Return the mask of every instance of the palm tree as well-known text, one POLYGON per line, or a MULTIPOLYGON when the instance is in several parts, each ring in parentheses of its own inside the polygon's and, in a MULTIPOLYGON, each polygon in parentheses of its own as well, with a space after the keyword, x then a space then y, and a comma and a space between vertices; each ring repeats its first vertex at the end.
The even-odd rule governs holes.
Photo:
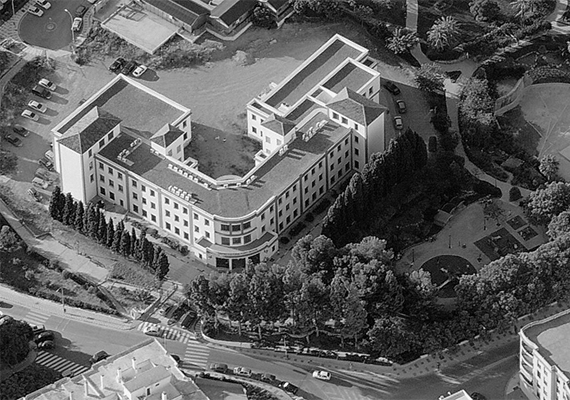
POLYGON ((417 35, 413 32, 408 32, 400 28, 395 28, 393 35, 388 41, 387 48, 397 54, 404 53, 408 51, 417 44, 418 40, 417 35))
POLYGON ((436 21, 427 33, 427 39, 431 46, 436 48, 437 50, 441 51, 448 47, 458 34, 459 32, 459 24, 457 20, 450 16, 442 17, 436 21))

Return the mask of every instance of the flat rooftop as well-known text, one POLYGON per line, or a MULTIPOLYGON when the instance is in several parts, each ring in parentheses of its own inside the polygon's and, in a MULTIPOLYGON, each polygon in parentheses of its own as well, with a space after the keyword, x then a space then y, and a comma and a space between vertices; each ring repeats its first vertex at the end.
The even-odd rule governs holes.
POLYGON ((316 108, 322 107, 311 99, 307 98, 296 107, 287 114, 286 118, 292 121, 297 124, 306 116, 312 111, 318 109, 316 108))
POLYGON ((121 121, 121 125, 137 133, 144 138, 148 139, 167 123, 171 123, 183 115, 186 111, 165 101, 150 91, 143 90, 124 79, 119 79, 85 106, 78 111, 72 118, 59 128, 59 132, 63 134, 69 129, 94 107, 98 107, 121 121))
POLYGON ((328 81, 323 84, 324 87, 338 94, 343 88, 347 87, 352 90, 357 91, 374 77, 370 72, 352 62, 349 62, 333 75, 328 81))
POLYGON ((290 143, 288 151, 282 156, 275 154, 254 173, 256 177, 255 181, 246 187, 239 187, 224 189, 213 189, 209 190, 167 167, 172 162, 152 154, 149 147, 143 143, 127 158, 134 162, 131 166, 118 160, 117 156, 123 148, 127 148, 133 138, 123 134, 115 139, 100 152, 98 157, 106 158, 132 171, 145 179, 166 190, 172 185, 176 186, 184 191, 193 193, 199 207, 208 213, 229 218, 244 216, 258 209, 273 196, 280 194, 321 158, 325 152, 350 132, 348 128, 343 127, 328 119, 325 113, 317 113, 310 121, 298 130, 298 137, 290 143), (306 142, 299 137, 310 127, 326 118, 328 122, 321 131, 306 142))
POLYGON ((283 103, 290 105, 294 104, 298 101, 344 61, 348 58, 357 58, 363 54, 363 51, 352 46, 339 39, 335 39, 330 45, 325 48, 313 59, 302 64, 302 68, 295 73, 287 78, 288 79, 284 85, 275 89, 265 101, 269 105, 278 108, 283 103))
POLYGON ((539 347, 539 353, 552 364, 556 364, 567 376, 570 376, 570 309, 551 319, 537 324, 524 329, 525 335, 539 347))

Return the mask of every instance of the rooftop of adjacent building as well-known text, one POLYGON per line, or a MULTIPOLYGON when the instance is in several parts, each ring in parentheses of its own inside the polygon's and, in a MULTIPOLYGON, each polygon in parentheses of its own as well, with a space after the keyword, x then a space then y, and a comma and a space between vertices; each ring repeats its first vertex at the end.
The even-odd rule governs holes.
POLYGON ((540 353, 551 365, 555 365, 568 376, 570 376, 570 310, 566 310, 562 312, 540 321, 535 322, 528 325, 523 328, 523 332, 527 338, 537 345, 540 353))
POLYGON ((460 391, 453 393, 448 392, 448 396, 440 396, 439 400, 473 400, 471 396, 464 390, 460 390, 460 391))
POLYGON ((100 115, 119 120, 122 126, 131 130, 146 139, 150 139, 157 131, 167 124, 173 123, 190 110, 168 99, 162 95, 122 75, 118 75, 103 88, 75 111, 61 123, 55 127, 54 131, 67 136, 72 132, 84 135, 97 135, 98 130, 91 132, 83 132, 75 126, 82 128, 84 124, 82 122, 93 108, 98 108, 100 115))
POLYGON ((211 17, 216 17, 223 21, 226 25, 230 26, 231 25, 246 13, 251 12, 257 3, 257 0, 225 0, 211 11, 211 17))
POLYGON ((99 156, 115 163, 168 191, 170 186, 175 186, 188 193, 193 193, 196 205, 208 213, 228 218, 245 216, 260 208, 273 196, 278 195, 290 186, 333 146, 350 133, 350 129, 341 126, 329 119, 325 113, 318 112, 297 130, 297 136, 288 146, 288 150, 282 155, 274 154, 254 172, 256 179, 247 186, 222 189, 209 189, 174 171, 167 166, 173 162, 151 152, 150 147, 144 142, 126 157, 132 162, 123 162, 117 158, 121 151, 129 147, 134 138, 123 132, 100 152, 99 156), (327 120, 327 124, 308 141, 304 141, 300 136, 321 120, 327 120))
POLYGON ((187 0, 145 0, 146 2, 173 17, 189 25, 192 25, 200 15, 205 15, 209 14, 209 10, 197 1, 187 0))

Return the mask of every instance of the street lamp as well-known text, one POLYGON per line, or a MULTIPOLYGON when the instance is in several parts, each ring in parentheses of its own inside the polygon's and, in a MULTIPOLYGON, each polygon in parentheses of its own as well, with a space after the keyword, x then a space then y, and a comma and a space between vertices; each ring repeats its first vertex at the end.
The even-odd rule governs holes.
POLYGON ((71 46, 73 54, 75 54, 74 43, 75 43, 75 39, 73 27, 73 22, 74 20, 72 15, 67 8, 63 10, 69 15, 71 22, 72 43, 71 46))
POLYGON ((63 289, 64 289, 62 286, 61 288, 56 291, 62 290, 61 291, 61 295, 62 305, 64 313, 66 312, 64 298, 64 294, 63 289))

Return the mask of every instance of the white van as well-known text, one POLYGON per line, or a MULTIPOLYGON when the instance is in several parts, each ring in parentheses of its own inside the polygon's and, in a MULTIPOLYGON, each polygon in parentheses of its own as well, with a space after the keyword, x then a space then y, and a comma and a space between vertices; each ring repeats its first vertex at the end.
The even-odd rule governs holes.
POLYGON ((32 180, 32 184, 39 187, 46 189, 49 187, 49 183, 38 177, 36 177, 32 180))
POLYGON ((48 150, 47 152, 46 150, 45 156, 47 159, 53 163, 54 161, 54 154, 52 150, 48 150))

